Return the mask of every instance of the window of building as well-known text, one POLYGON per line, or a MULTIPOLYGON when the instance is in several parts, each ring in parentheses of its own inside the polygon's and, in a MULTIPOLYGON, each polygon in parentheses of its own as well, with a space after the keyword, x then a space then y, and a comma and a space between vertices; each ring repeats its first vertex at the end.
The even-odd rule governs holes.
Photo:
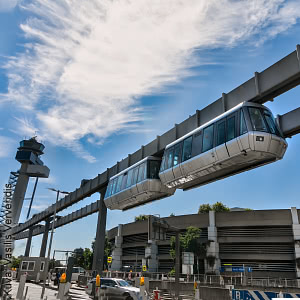
POLYGON ((248 132, 244 116, 243 110, 241 108, 240 113, 240 135, 242 135, 248 132))
POLYGON ((236 137, 235 132, 235 116, 232 116, 227 118, 227 141, 229 141, 235 138, 236 137))
POLYGON ((40 271, 43 272, 44 270, 45 263, 43 262, 41 262, 41 264, 40 271))
POLYGON ((207 127, 203 130, 203 141, 202 152, 205 152, 213 148, 213 144, 214 130, 214 124, 211 125, 207 127))
POLYGON ((248 107, 249 112, 251 121, 252 122, 253 130, 256 131, 260 131, 267 132, 267 128, 262 116, 262 115, 259 108, 252 107, 248 107))
POLYGON ((21 270, 23 271, 27 271, 28 267, 28 262, 24 261, 22 263, 21 270))
POLYGON ((217 142, 216 146, 218 146, 225 143, 226 139, 225 128, 226 128, 225 124, 226 126, 225 120, 218 122, 217 125, 217 142))
POLYGON ((35 262, 29 262, 28 265, 28 271, 34 271, 35 266, 35 262))

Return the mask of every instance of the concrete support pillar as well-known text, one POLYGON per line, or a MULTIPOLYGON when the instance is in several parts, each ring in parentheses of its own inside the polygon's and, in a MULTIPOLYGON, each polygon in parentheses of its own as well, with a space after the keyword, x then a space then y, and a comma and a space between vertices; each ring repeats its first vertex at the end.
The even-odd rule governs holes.
POLYGON ((158 272, 158 257, 157 259, 158 251, 158 247, 156 243, 157 242, 153 240, 149 240, 147 246, 145 249, 145 258, 147 259, 148 269, 149 272, 158 272))
POLYGON ((220 268, 221 264, 219 256, 219 244, 217 240, 217 229, 215 225, 215 211, 209 211, 209 217, 208 238, 208 244, 206 254, 205 263, 205 267, 206 273, 220 274, 220 268))
POLYGON ((48 218, 45 222, 45 228, 43 236, 42 241, 40 252, 40 257, 45 257, 46 253, 47 242, 48 238, 48 234, 50 227, 50 218, 48 218))
POLYGON ((105 191, 102 193, 100 193, 100 206, 98 215, 98 219, 96 235, 95 247, 94 251, 93 262, 93 270, 98 272, 96 273, 101 274, 103 270, 104 257, 105 237, 106 223, 107 211, 107 207, 105 206, 104 199, 105 191))
POLYGON ((27 240, 26 247, 24 255, 25 257, 29 257, 30 253, 31 244, 32 240, 32 236, 34 227, 30 227, 29 230, 29 235, 27 240))
POLYGON ((118 232, 116 237, 115 238, 115 244, 114 249, 112 253, 112 262, 110 270, 115 271, 120 271, 122 267, 122 245, 123 241, 122 232, 122 224, 119 224, 118 227, 118 232))
POLYGON ((291 207, 292 223, 293 232, 294 240, 295 256, 296 270, 296 274, 297 278, 300 278, 300 227, 297 209, 296 207, 291 207))
POLYGON ((23 205, 24 199, 28 184, 29 178, 29 177, 26 173, 28 165, 28 163, 22 163, 20 169, 18 179, 15 188, 12 201, 12 219, 14 224, 18 224, 20 216, 22 207, 23 205))

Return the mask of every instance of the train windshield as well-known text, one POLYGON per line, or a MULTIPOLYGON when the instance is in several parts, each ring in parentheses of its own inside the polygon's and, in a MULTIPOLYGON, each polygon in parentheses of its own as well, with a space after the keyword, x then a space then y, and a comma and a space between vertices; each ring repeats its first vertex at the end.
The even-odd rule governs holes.
POLYGON ((249 112, 253 128, 254 131, 259 131, 268 132, 267 127, 264 120, 262 115, 260 109, 255 107, 249 107, 249 112))
POLYGON ((263 113, 271 133, 279 136, 282 136, 278 128, 275 120, 273 116, 268 110, 264 110, 263 113))

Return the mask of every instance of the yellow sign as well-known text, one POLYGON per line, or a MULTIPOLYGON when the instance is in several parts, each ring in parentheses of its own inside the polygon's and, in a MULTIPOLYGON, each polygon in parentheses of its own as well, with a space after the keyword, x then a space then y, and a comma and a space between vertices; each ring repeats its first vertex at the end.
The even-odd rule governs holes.
POLYGON ((141 277, 140 280, 140 286, 144 286, 145 282, 144 281, 144 277, 141 277))
POLYGON ((112 257, 107 257, 107 261, 108 263, 112 263, 112 257))
POLYGON ((99 273, 96 277, 96 287, 100 287, 100 276, 99 273))
POLYGON ((143 272, 146 272, 147 271, 147 267, 148 266, 144 265, 142 267, 143 272))
POLYGON ((66 283, 66 273, 63 273, 60 278, 60 283, 66 283))

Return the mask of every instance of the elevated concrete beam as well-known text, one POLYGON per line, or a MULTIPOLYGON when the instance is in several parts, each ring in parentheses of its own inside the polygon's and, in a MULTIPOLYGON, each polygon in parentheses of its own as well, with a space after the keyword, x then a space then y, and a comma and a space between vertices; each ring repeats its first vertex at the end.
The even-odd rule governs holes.
POLYGON ((296 109, 285 114, 281 116, 279 116, 279 121, 280 127, 285 137, 292 137, 292 136, 297 134, 300 133, 300 107, 296 109))
MULTIPOLYGON (((145 154, 150 155, 161 155, 166 145, 181 137, 190 131, 216 117, 225 111, 230 109, 244 101, 250 101, 262 104, 287 91, 295 87, 300 84, 300 72, 298 55, 298 51, 294 51, 262 72, 256 72, 253 77, 217 100, 201 110, 197 110, 195 114, 176 126, 176 130, 171 129, 140 149, 126 157, 115 165, 93 179, 85 183, 84 185, 67 196, 58 202, 58 212, 89 196, 102 189, 106 188, 109 178, 115 175, 119 172, 141 160, 145 154)), ((13 233, 19 233, 29 228, 29 227, 42 221, 54 213, 54 204, 51 207, 36 215, 30 220, 21 225, 17 226, 13 229, 13 233)))

